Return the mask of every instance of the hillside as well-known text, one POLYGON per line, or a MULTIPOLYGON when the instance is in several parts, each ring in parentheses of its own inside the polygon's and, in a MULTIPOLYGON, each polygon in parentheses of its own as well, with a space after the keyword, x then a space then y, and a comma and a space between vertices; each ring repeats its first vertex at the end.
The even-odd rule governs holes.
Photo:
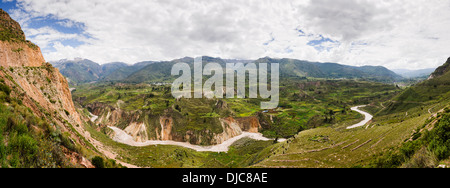
POLYGON ((118 62, 109 63, 101 65, 97 63, 87 59, 78 58, 74 60, 62 60, 51 62, 50 63, 54 66, 59 69, 62 74, 70 80, 68 81, 75 85, 92 82, 97 82, 120 81, 124 79, 148 65, 149 65, 155 62, 148 61, 140 62, 133 65, 129 65, 124 63, 118 62))
POLYGON ((431 75, 429 79, 419 83, 411 87, 406 89, 403 93, 394 98, 386 104, 387 108, 380 113, 387 114, 395 112, 403 112, 415 107, 420 106, 424 106, 428 104, 438 103, 442 101, 448 100, 450 96, 450 57, 445 64, 438 68, 431 75))
POLYGON ((279 145, 269 157, 261 162, 252 166, 258 168, 308 168, 327 167, 382 168, 435 168, 439 166, 448 166, 450 159, 449 133, 450 129, 450 110, 449 106, 450 88, 449 59, 445 64, 436 70, 429 79, 407 89, 386 102, 373 102, 363 109, 374 114, 374 119, 361 128, 351 129, 345 129, 351 122, 333 125, 329 127, 322 127, 301 132, 286 142, 279 145))
POLYGON ((445 75, 446 74, 450 71, 450 59, 449 57, 445 64, 437 68, 431 75, 429 79, 438 78, 445 75))
POLYGON ((128 66, 117 69, 109 74, 104 76, 100 81, 121 81, 125 79, 134 73, 149 65, 153 64, 155 62, 149 61, 143 61, 145 62, 140 62, 133 65, 128 66))
POLYGON ((117 70, 121 68, 128 67, 128 65, 124 63, 116 62, 118 63, 112 63, 101 65, 92 61, 85 59, 77 59, 73 60, 62 60, 50 63, 54 66, 60 70, 61 74, 70 79, 74 84, 85 83, 96 81, 98 81, 109 75, 117 70))
POLYGON ((283 77, 306 77, 321 78, 338 79, 342 78, 351 79, 355 78, 360 79, 376 81, 387 82, 391 82, 402 79, 402 77, 387 69, 388 68, 380 67, 367 66, 359 67, 343 65, 335 63, 325 63, 311 62, 289 59, 283 59, 279 60, 275 59, 261 59, 256 62, 273 62, 280 63, 281 75, 283 77))

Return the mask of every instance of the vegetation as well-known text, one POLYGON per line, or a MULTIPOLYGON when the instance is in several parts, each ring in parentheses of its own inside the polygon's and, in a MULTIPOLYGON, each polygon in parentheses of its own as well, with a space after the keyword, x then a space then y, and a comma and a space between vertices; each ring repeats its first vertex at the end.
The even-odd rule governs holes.
MULTIPOLYGON (((146 125, 150 126, 146 130, 153 130, 160 127, 159 116, 168 115, 175 119, 174 128, 182 135, 188 131, 198 131, 209 130, 215 133, 223 132, 218 118, 237 117, 256 117, 264 123, 262 132, 266 137, 277 138, 289 138, 301 131, 312 128, 330 125, 348 120, 361 118, 360 114, 350 110, 351 106, 386 100, 400 91, 397 87, 386 84, 362 81, 338 80, 322 80, 318 79, 298 80, 287 79, 282 81, 280 92, 280 108, 266 113, 260 109, 261 99, 224 99, 218 100, 196 99, 174 99, 171 94, 170 85, 135 84, 87 84, 78 86, 73 94, 75 101, 89 109, 90 104, 101 104, 125 110, 131 113, 142 113, 147 115, 146 125), (217 107, 218 101, 225 103, 224 107, 217 107), (275 116, 271 121, 269 116, 275 116)), ((124 128, 121 124, 117 126, 124 128)))
POLYGON ((408 141, 404 143, 397 149, 393 148, 376 159, 372 164, 375 167, 397 167, 420 168, 433 168, 437 166, 438 161, 444 160, 450 158, 450 111, 447 111, 443 114, 441 114, 439 119, 435 124, 433 130, 421 129, 428 125, 427 124, 419 128, 412 137, 412 141, 408 141))
MULTIPOLYGON (((32 113, 30 109, 23 106, 18 103, 17 98, 9 102, 1 98, 0 99, 0 163, 3 168, 37 168, 44 167, 48 168, 65 167, 73 167, 71 163, 68 162, 61 148, 62 146, 72 151, 78 151, 79 147, 75 145, 67 135, 61 133, 56 127, 45 120, 37 117, 32 113)), ((9 94, 4 92, 2 88, 0 95, 5 95, 9 96, 9 94)))
MULTIPOLYGON (((27 44, 30 48, 35 49, 37 48, 37 46, 31 42, 25 39, 25 36, 18 23, 13 20, 9 18, 9 15, 5 16, 7 13, 2 10, 0 10, 0 41, 14 42, 19 43, 23 43, 27 44), (9 19, 6 18, 8 17, 9 19)), ((23 51, 23 48, 19 48, 12 51, 20 53, 19 52, 23 51)))

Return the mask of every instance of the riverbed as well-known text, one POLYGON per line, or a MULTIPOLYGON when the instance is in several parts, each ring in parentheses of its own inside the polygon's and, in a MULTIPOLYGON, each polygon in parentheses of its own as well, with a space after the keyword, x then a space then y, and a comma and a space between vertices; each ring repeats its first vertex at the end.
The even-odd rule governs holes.
POLYGON ((354 111, 355 111, 365 116, 365 119, 362 121, 354 125, 347 127, 347 129, 351 129, 364 126, 365 125, 373 119, 373 116, 370 114, 364 111, 358 109, 364 107, 368 106, 367 105, 363 105, 361 106, 357 106, 350 109, 354 111))
MULTIPOLYGON (((108 127, 115 132, 115 136, 113 138, 114 141, 131 146, 142 147, 153 145, 168 145, 179 146, 195 150, 201 152, 228 152, 230 146, 235 142, 243 138, 247 137, 256 140, 267 141, 274 140, 272 139, 266 138, 260 133, 254 133, 244 132, 240 135, 232 138, 226 141, 221 144, 212 146, 205 146, 193 145, 189 143, 185 142, 167 141, 154 141, 150 140, 145 142, 138 142, 134 141, 132 136, 128 135, 127 133, 120 129, 116 127, 108 127)), ((278 139, 279 142, 285 141, 285 139, 278 139)))

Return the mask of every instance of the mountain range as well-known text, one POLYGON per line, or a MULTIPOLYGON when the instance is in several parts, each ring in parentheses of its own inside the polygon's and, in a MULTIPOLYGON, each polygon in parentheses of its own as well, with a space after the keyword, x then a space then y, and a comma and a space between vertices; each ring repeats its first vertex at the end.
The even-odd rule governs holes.
POLYGON ((67 59, 56 61, 50 62, 54 67, 59 69, 62 74, 68 78, 70 83, 74 84, 81 83, 86 83, 100 81, 118 81, 126 78, 133 73, 150 64, 154 62, 143 62, 137 63, 133 65, 129 65, 121 62, 115 62, 101 65, 90 60, 86 59, 77 58, 73 60, 67 60, 67 59))
MULTIPOLYGON (((194 58, 188 57, 183 58, 170 61, 163 61, 157 62, 149 61, 137 63, 133 65, 128 65, 124 63, 110 63, 102 65, 86 59, 63 60, 51 62, 56 68, 60 69, 60 72, 74 83, 86 83, 96 81, 100 82, 105 81, 111 81, 131 83, 154 82, 162 82, 171 81, 175 78, 170 75, 173 65, 180 62, 184 62, 192 66, 194 62, 194 58)), ((267 57, 256 60, 230 60, 203 56, 204 64, 211 62, 218 63, 224 67, 228 63, 233 63, 240 62, 244 63, 254 62, 255 64, 264 63, 280 63, 280 68, 281 78, 308 78, 345 79, 360 79, 383 82, 395 82, 403 79, 403 77, 384 67, 380 66, 365 66, 359 67, 339 64, 337 63, 324 63, 314 62, 292 59, 276 59, 267 57)))

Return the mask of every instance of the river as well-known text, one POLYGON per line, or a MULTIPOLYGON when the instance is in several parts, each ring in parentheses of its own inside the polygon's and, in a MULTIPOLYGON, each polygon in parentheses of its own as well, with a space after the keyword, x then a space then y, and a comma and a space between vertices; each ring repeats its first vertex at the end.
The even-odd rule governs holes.
MULTIPOLYGON (((120 129, 116 127, 108 127, 115 132, 115 136, 113 138, 114 141, 128 145, 132 146, 141 147, 153 145, 168 145, 179 146, 195 150, 201 152, 228 152, 230 146, 235 142, 243 138, 247 137, 256 140, 269 141, 274 139, 265 138, 262 134, 258 133, 254 133, 244 132, 240 135, 232 138, 226 141, 221 144, 212 146, 205 146, 193 145, 189 143, 185 142, 167 141, 154 141, 150 140, 145 142, 138 142, 134 141, 132 136, 128 135, 127 133, 120 129)), ((280 142, 285 141, 285 139, 279 139, 280 142)))
POLYGON ((373 116, 370 114, 364 111, 359 110, 359 108, 365 107, 368 105, 363 105, 361 106, 357 106, 350 109, 354 111, 355 111, 365 116, 365 119, 362 121, 354 125, 347 127, 347 129, 351 129, 363 126, 365 125, 373 119, 373 116))

